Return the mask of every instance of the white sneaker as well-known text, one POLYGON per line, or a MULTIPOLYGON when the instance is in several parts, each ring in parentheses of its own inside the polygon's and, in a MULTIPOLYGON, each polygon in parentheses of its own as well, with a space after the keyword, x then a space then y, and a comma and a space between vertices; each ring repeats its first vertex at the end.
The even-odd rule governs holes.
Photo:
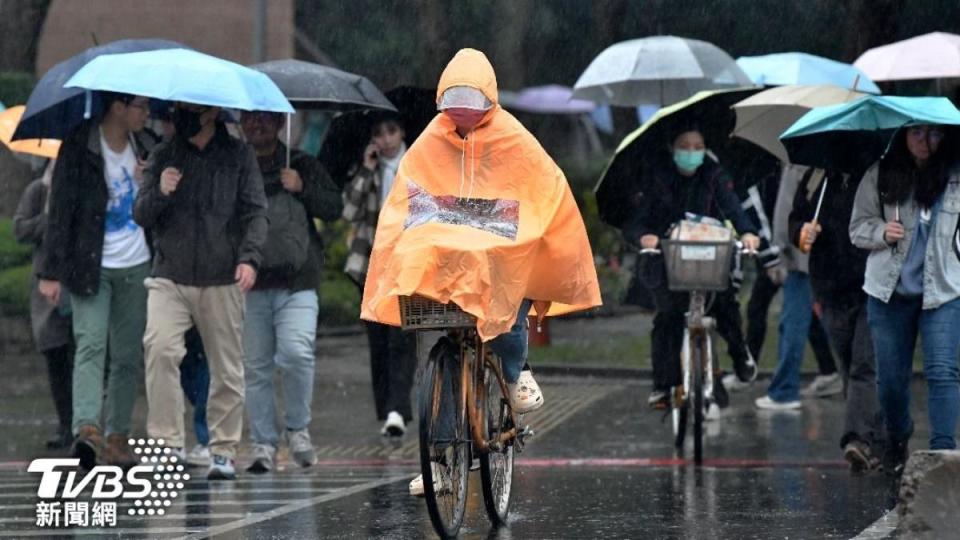
POLYGON ((317 463, 317 459, 315 450, 312 444, 308 429, 305 429, 293 431, 287 430, 285 434, 291 455, 296 463, 302 467, 309 467, 317 463))
MULTIPOLYGON (((445 475, 442 474, 442 470, 440 465, 436 463, 431 463, 432 473, 434 484, 434 492, 442 492, 444 488, 445 475)), ((410 495, 418 497, 422 497, 425 496, 425 491, 422 473, 413 479, 408 486, 410 495)))
POLYGON ((252 463, 248 466, 247 471, 255 473, 264 473, 272 471, 275 466, 276 449, 272 446, 267 444, 253 444, 251 454, 252 463))
POLYGON ((840 373, 835 373, 828 375, 817 375, 811 383, 800 391, 801 397, 828 397, 839 394, 843 392, 843 382, 840 373))
POLYGON ((721 412, 719 406, 715 403, 711 401, 707 405, 705 414, 704 419, 708 421, 714 421, 719 420, 721 416, 721 412))
POLYGON ((187 465, 195 467, 207 467, 210 465, 211 457, 210 451, 208 446, 197 444, 193 448, 186 456, 185 460, 187 465))
POLYGON ((784 411, 801 409, 802 403, 798 400, 782 402, 775 401, 768 396, 765 395, 755 400, 755 404, 757 408, 765 410, 784 411))
POLYGON ((534 411, 542 407, 544 402, 543 395, 539 386, 534 379, 530 370, 523 370, 515 384, 507 384, 511 397, 511 405, 516 413, 521 414, 534 411))
POLYGON ((742 391, 748 389, 753 385, 753 381, 749 382, 743 382, 735 374, 731 373, 723 376, 722 381, 723 386, 729 391, 734 392, 742 391))
POLYGON ((381 430, 381 436, 400 437, 405 434, 405 420, 403 416, 395 410, 388 413, 388 414, 385 422, 381 430))

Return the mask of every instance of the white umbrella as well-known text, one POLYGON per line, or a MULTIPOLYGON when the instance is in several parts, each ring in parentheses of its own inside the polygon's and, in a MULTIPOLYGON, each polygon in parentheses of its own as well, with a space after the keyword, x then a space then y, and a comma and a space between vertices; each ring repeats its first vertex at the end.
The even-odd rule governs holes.
POLYGON ((772 88, 756 94, 733 105, 737 117, 736 126, 731 135, 747 140, 768 151, 782 161, 789 162, 787 152, 779 138, 782 133, 812 108, 852 101, 866 94, 831 85, 789 85, 772 88))
POLYGON ((708 42, 672 36, 656 36, 621 42, 608 47, 593 60, 574 85, 574 97, 612 105, 634 107, 643 104, 667 105, 683 100, 702 90, 752 86, 750 79, 727 53, 708 42))
POLYGON ((940 32, 933 32, 890 44, 867 50, 853 64, 875 81, 930 79, 936 79, 960 77, 960 35, 940 32))

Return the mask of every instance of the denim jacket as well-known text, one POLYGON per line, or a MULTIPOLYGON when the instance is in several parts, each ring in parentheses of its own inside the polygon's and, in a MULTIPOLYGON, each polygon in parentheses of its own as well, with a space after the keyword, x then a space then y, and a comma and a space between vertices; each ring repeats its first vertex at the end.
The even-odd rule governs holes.
MULTIPOLYGON (((857 246, 870 251, 866 268, 864 292, 886 303, 890 300, 899 282, 902 267, 915 233, 919 208, 912 196, 899 206, 900 219, 905 229, 905 237, 894 246, 888 245, 883 236, 886 222, 895 218, 897 211, 896 205, 886 204, 881 205, 878 190, 879 164, 875 164, 866 172, 857 192, 850 227, 851 240, 857 246)), ((951 171, 949 182, 943 195, 943 203, 926 246, 923 275, 923 309, 935 309, 948 302, 960 297, 960 219, 960 167, 955 166, 951 171)))

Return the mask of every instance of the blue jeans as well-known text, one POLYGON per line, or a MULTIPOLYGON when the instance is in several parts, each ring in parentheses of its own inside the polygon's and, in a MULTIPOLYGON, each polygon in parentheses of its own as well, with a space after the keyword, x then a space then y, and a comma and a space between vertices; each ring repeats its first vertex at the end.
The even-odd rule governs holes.
POLYGON ((778 363, 772 380, 767 392, 769 397, 776 402, 799 401, 800 370, 803 360, 805 347, 812 318, 812 297, 808 274, 790 271, 783 285, 783 304, 779 324, 778 363))
POLYGON ((278 445, 279 437, 276 425, 274 374, 276 367, 281 370, 286 429, 292 431, 305 429, 310 423, 314 379, 316 328, 319 308, 316 291, 312 290, 293 292, 286 289, 253 290, 247 294, 244 338, 246 393, 246 406, 250 423, 251 440, 257 444, 278 445))
POLYGON ((180 383, 184 393, 194 410, 193 418, 195 435, 198 443, 204 446, 209 446, 209 432, 206 419, 206 410, 210 378, 209 369, 199 333, 195 327, 185 334, 185 340, 186 354, 180 367, 180 383))
POLYGON ((889 439, 895 442, 907 441, 913 432, 913 424, 909 409, 913 356, 917 335, 921 336, 924 372, 928 387, 928 412, 931 431, 929 445, 932 450, 956 448, 955 436, 960 408, 960 375, 957 364, 960 347, 960 298, 932 310, 922 310, 922 298, 907 298, 894 295, 888 304, 872 297, 868 298, 868 316, 874 342, 877 365, 878 397, 885 416, 889 439))
POLYGON ((527 317, 532 304, 531 300, 524 300, 521 304, 516 320, 509 332, 500 335, 493 339, 489 344, 493 352, 501 358, 501 367, 506 382, 513 384, 517 382, 527 357, 528 347, 527 317))

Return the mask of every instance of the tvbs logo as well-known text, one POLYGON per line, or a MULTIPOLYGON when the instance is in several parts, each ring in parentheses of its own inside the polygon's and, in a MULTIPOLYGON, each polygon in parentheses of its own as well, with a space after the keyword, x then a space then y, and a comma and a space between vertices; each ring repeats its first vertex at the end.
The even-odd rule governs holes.
POLYGON ((91 497, 95 499, 114 499, 118 498, 137 499, 149 496, 153 487, 150 477, 153 473, 153 467, 146 465, 140 465, 130 468, 125 475, 122 468, 115 466, 96 466, 78 481, 80 459, 56 458, 32 460, 27 472, 42 473, 41 479, 37 494, 42 499, 75 499, 88 487, 92 486, 91 497), (125 488, 123 481, 125 479, 131 490, 125 488), (63 488, 59 490, 62 482, 63 488))

